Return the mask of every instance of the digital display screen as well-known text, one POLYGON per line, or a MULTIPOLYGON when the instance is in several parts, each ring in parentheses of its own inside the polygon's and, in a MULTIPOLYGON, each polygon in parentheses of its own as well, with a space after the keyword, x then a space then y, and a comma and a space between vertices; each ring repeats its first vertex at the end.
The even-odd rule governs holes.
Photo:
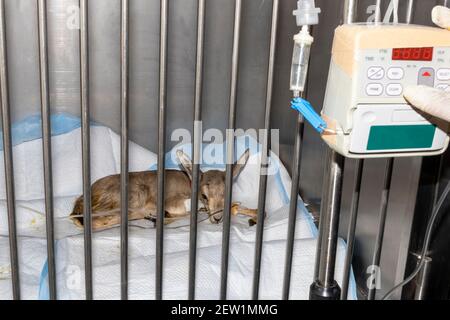
POLYGON ((393 49, 392 60, 415 61, 432 61, 433 57, 433 47, 426 47, 422 48, 399 48, 393 49))

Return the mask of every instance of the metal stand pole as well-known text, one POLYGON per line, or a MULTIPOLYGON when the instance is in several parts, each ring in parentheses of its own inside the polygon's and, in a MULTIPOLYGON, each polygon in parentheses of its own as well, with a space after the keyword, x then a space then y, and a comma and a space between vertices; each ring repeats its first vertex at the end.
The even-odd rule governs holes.
MULTIPOLYGON (((345 158, 333 150, 328 150, 328 154, 326 167, 326 171, 323 182, 322 196, 319 227, 319 233, 317 245, 314 281, 310 288, 310 300, 339 300, 341 296, 341 290, 334 277, 338 236, 339 220, 344 170, 345 158)), ((358 0, 346 0, 344 4, 344 23, 349 24, 355 22, 357 13, 358 0)), ((354 194, 354 204, 352 208, 353 216, 353 223, 356 227, 357 204, 359 200, 359 191, 358 194, 354 194)), ((359 189, 360 180, 362 169, 362 161, 358 163, 355 191, 359 189)), ((350 270, 351 256, 347 255, 347 268, 350 270)), ((347 292, 347 286, 344 286, 344 292, 347 292)), ((354 233, 354 229, 350 231, 354 233)))
POLYGON ((341 289, 334 278, 334 274, 336 258, 336 251, 337 247, 339 219, 343 179, 343 173, 345 158, 333 150, 328 150, 328 164, 330 168, 328 177, 324 180, 328 184, 324 188, 320 215, 321 223, 321 227, 319 237, 320 248, 318 248, 316 259, 316 265, 318 269, 316 272, 317 276, 310 288, 310 300, 340 300, 341 289))

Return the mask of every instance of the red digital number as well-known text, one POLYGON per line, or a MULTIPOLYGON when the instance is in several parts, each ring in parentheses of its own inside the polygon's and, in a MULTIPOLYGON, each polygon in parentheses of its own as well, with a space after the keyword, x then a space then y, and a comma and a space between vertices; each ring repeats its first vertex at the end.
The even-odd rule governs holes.
POLYGON ((431 61, 433 57, 433 48, 424 48, 423 50, 423 54, 422 56, 423 60, 427 61, 431 61))
POLYGON ((392 59, 395 60, 401 60, 402 53, 401 49, 394 49, 393 51, 393 55, 392 59))
POLYGON ((412 51, 412 59, 415 60, 421 60, 422 58, 422 52, 423 52, 422 48, 413 48, 412 51))
POLYGON ((406 48, 408 49, 403 49, 402 60, 411 60, 411 55, 412 49, 410 48, 406 48))
POLYGON ((433 57, 433 48, 431 47, 427 47, 425 48, 397 48, 393 49, 392 60, 418 61, 432 61, 433 57))

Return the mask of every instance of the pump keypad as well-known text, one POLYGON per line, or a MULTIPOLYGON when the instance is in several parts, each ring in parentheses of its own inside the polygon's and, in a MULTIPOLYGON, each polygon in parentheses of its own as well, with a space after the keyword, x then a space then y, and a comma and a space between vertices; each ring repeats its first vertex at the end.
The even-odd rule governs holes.
POLYGON ((423 85, 436 88, 442 90, 450 90, 450 48, 435 48, 432 61, 392 61, 392 49, 367 49, 360 52, 361 57, 357 60, 364 65, 358 76, 359 88, 358 98, 363 99, 383 99, 383 102, 388 101, 399 103, 404 103, 403 94, 406 87, 410 85, 423 85))

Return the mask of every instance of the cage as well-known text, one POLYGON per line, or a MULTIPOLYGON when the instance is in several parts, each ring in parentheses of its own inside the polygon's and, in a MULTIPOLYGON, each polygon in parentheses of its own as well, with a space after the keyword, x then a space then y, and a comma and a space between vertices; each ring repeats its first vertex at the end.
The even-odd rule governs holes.
MULTIPOLYGON (((343 291, 333 298, 350 299, 377 299, 406 277, 417 263, 428 218, 449 176, 448 155, 426 158, 348 160, 338 159, 290 107, 289 78, 294 34, 298 32, 292 12, 297 6, 296 0, 94 0, 0 0, 0 76, 3 142, 2 149, 1 218, 0 299, 308 299, 310 286, 318 278, 326 289, 334 288, 335 279, 343 291), (191 199, 198 199, 201 171, 225 170, 224 213, 220 224, 212 224, 198 212, 197 200, 190 204, 193 213, 174 224, 164 225, 167 185, 165 170, 179 170, 174 153, 181 148, 193 161, 191 199), (115 228, 93 233, 91 201, 84 203, 84 229, 77 228, 68 218, 79 195, 91 200, 91 182, 115 173, 120 181, 120 221, 115 228), (155 171, 157 190, 155 220, 128 221, 129 171, 155 171), (257 211, 257 225, 249 226, 246 218, 232 215, 233 200, 257 211), (237 179, 232 178, 233 163, 248 149, 252 160, 237 179), (200 160, 206 150, 224 161, 205 167, 200 160), (240 136, 217 143, 216 137, 228 137, 227 129, 242 128, 240 136), (328 217, 319 213, 321 205, 334 207, 328 217), (259 174, 272 165, 278 167, 274 175, 259 174), (326 192, 336 192, 333 203, 325 203, 326 192), (342 190, 332 189, 332 178, 342 182, 342 190), (366 285, 375 272, 376 287, 366 285), (194 136, 190 144, 182 140, 185 135, 194 136), (328 241, 319 232, 329 232, 328 241), (379 267, 379 274, 369 267, 379 267), (207 145, 216 145, 212 152, 207 145)), ((306 96, 316 108, 323 104, 334 29, 343 22, 363 21, 390 10, 386 0, 377 11, 373 1, 315 1, 322 10, 321 23, 311 29, 316 40, 311 53, 306 96)), ((395 292, 394 298, 448 298, 450 290, 439 278, 448 266, 446 216, 441 217, 426 265, 413 284, 395 292)), ((400 22, 431 25, 427 12, 442 1, 408 1, 398 1, 400 22)))

